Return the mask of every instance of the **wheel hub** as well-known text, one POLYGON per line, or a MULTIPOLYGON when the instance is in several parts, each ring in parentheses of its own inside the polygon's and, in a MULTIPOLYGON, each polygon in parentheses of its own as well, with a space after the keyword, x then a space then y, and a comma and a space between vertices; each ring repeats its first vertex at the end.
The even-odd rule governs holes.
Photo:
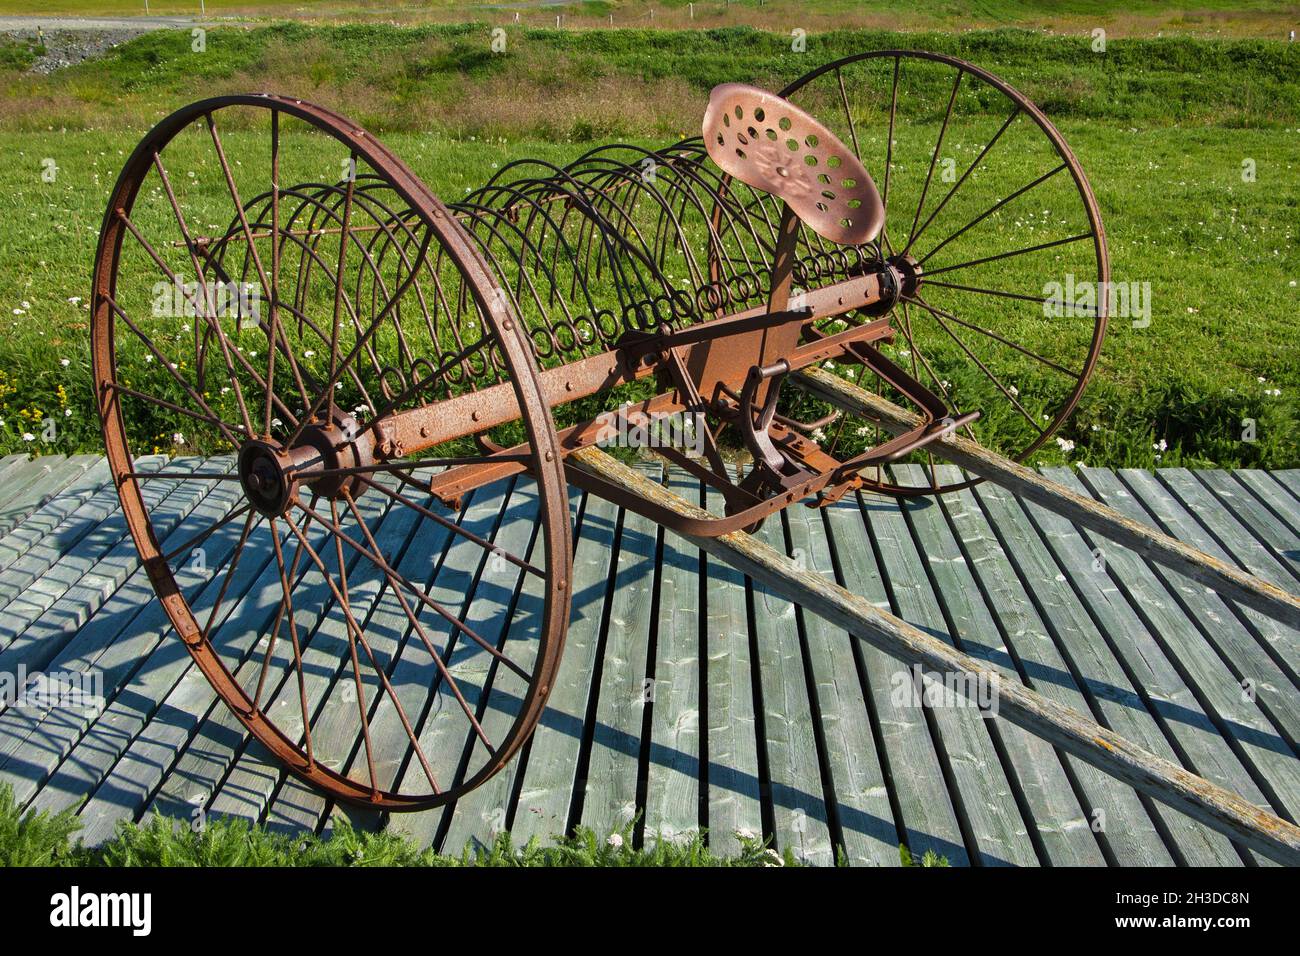
POLYGON ((368 430, 364 434, 352 416, 336 412, 328 423, 319 421, 306 425, 290 448, 271 438, 251 439, 239 451, 238 474, 247 499, 255 510, 269 517, 281 516, 290 508, 302 484, 310 484, 314 493, 331 500, 346 493, 358 495, 366 488, 362 474, 348 473, 348 469, 363 468, 373 463, 368 430))

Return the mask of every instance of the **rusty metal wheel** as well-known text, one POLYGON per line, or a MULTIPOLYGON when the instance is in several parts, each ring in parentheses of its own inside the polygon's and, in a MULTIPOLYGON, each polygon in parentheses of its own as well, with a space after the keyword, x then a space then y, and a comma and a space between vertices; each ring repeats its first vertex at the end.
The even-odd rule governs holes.
MULTIPOLYGON (((1109 264, 1099 209, 1084 172, 1065 140, 1037 106, 998 77, 954 57, 918 51, 886 50, 853 55, 826 65, 792 82, 780 94, 817 117, 853 149, 876 181, 886 206, 886 223, 878 242, 848 252, 905 264, 918 278, 891 311, 897 341, 884 352, 959 412, 981 410, 982 418, 962 430, 971 438, 1018 461, 1026 459, 1048 442, 1073 412, 1098 358, 1109 317, 1109 264)), ((939 482, 931 453, 919 452, 907 459, 923 465, 926 482, 894 484, 883 471, 864 473, 870 487, 895 494, 925 494, 956 490, 979 480, 964 472, 961 482, 939 482)), ((827 427, 823 446, 839 458, 887 438, 872 424, 846 417, 827 427)), ((805 262, 834 262, 842 254, 813 237, 805 240, 805 262)), ((858 384, 907 405, 887 384, 870 378, 858 384)), ((815 419, 828 408, 804 408, 797 417, 815 419)))
POLYGON ((285 767, 333 797, 392 810, 424 808, 453 800, 497 772, 528 737, 540 716, 559 661, 568 617, 571 547, 568 502, 558 445, 529 345, 476 242, 416 176, 358 126, 322 108, 270 95, 241 95, 196 102, 160 122, 131 155, 113 191, 102 228, 94 272, 91 350, 104 438, 127 524, 158 598, 202 673, 240 721, 285 767), (518 404, 511 423, 478 431, 467 414, 458 438, 406 455, 389 428, 395 418, 495 384, 497 399, 518 404), (463 496, 433 493, 432 477, 492 454, 505 466, 506 479, 463 496))

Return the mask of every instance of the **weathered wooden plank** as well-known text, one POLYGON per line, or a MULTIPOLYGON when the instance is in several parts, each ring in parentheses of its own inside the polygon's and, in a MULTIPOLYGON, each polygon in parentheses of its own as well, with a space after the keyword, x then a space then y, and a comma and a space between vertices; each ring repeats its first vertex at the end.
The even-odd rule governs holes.
MULTIPOLYGON (((1172 763, 1182 763, 1169 738, 1178 739, 1179 726, 1162 725, 1157 716, 1168 718, 1169 702, 1192 709, 1195 703, 1162 661, 1142 665, 1141 655, 1132 648, 1137 664, 1124 652, 1127 635, 1116 633, 1118 627, 1134 626, 1131 620, 1118 618, 1094 580, 1093 557, 1068 520, 1053 526, 1051 514, 1032 504, 1019 502, 1006 489, 982 484, 974 490, 989 517, 1025 579, 1032 582, 1053 633, 1072 669, 1080 675, 1094 712, 1101 724, 1172 763), (1151 680, 1150 706, 1140 681, 1151 680), (1044 522, 1048 530, 1039 535, 1044 522)), ((1236 865, 1239 857, 1223 835, 1163 807, 1154 808, 1175 848, 1190 865, 1236 865)), ((1204 734, 1208 721, 1198 712, 1195 730, 1204 734)), ((1154 658, 1159 656, 1158 648, 1150 648, 1154 658)))
MULTIPOLYGON (((1120 544, 1138 551, 1147 559, 1163 563, 1219 591, 1225 596, 1292 625, 1300 621, 1300 598, 1272 581, 1260 579, 1174 538, 1153 531, 1149 526, 1132 522, 1091 499, 1072 492, 956 433, 931 444, 929 450, 967 469, 1120 544)), ((823 370, 811 368, 791 376, 799 386, 831 404, 879 424, 896 434, 915 427, 921 421, 920 417, 823 370)))
MULTIPOLYGON (((645 517, 627 511, 624 516, 614 571, 602 658, 591 678, 596 696, 596 706, 582 789, 581 823, 602 837, 627 827, 635 819, 642 732, 647 702, 646 669, 650 635, 654 626, 653 613, 658 527, 645 517)), ((664 472, 660 464, 639 463, 634 466, 639 473, 659 484, 664 472)))
MULTIPOLYGON (((1176 653, 1185 650, 1199 658, 1208 648, 1214 652, 1218 664, 1230 677, 1234 726, 1264 748, 1294 756, 1300 735, 1300 699, 1289 677, 1264 650, 1247 627, 1216 594, 1166 568, 1156 565, 1149 569, 1196 626, 1198 634, 1169 642, 1176 653), (1254 704, 1243 713, 1237 711, 1236 704, 1254 704), (1258 725, 1259 710, 1269 719, 1258 725)), ((1093 493, 1137 520, 1150 520, 1141 503, 1114 473, 1105 469, 1081 468, 1080 477, 1093 493)), ((1212 669, 1215 661, 1205 660, 1204 665, 1212 669)))
POLYGON ((1258 479, 1260 472, 1242 474, 1213 469, 1198 469, 1192 473, 1212 492, 1226 510, 1247 528, 1277 562, 1290 573, 1291 580, 1282 582, 1283 586, 1293 589, 1300 589, 1300 539, 1291 525, 1272 510, 1285 493, 1271 481, 1261 483, 1258 479))
MULTIPOLYGON (((106 527, 100 527, 120 508, 116 488, 107 481, 84 501, 68 499, 75 508, 59 517, 66 499, 59 496, 4 538, 3 543, 8 560, 0 577, 0 610, 5 607, 67 556, 76 555, 81 547, 110 547, 126 535, 125 524, 119 520, 106 527), (41 514, 48 511, 54 526, 49 528, 41 514), (99 541, 86 540, 98 530, 99 541)), ((167 461, 163 455, 137 459, 136 468, 145 472, 158 470, 167 461)))
MULTIPOLYGON (((1116 625, 1108 630, 1121 653, 1125 653, 1144 690, 1201 775, 1237 792, 1274 813, 1281 812, 1294 820, 1298 804, 1289 802, 1273 803, 1288 792, 1300 799, 1300 764, 1286 742, 1278 736, 1263 713, 1247 698, 1237 680, 1175 602, 1151 567, 1126 548, 1103 548, 1085 533, 1084 548, 1093 548, 1095 574, 1085 576, 1106 598, 1119 589, 1111 605, 1116 625), (1275 796, 1270 800, 1253 777, 1259 776, 1275 796)), ((1087 491, 1070 469, 1048 469, 1049 477, 1081 492, 1087 491)), ((1083 578, 1086 572, 1076 568, 1075 579, 1083 578)))
POLYGON ((584 496, 575 544, 571 617, 564 653, 548 703, 528 748, 523 753, 522 781, 517 804, 508 823, 514 838, 521 844, 535 837, 544 841, 564 835, 571 809, 589 696, 589 682, 598 665, 599 638, 609 596, 610 571, 619 511, 613 504, 591 495, 584 496))
POLYGON ((39 486, 47 481, 54 470, 66 460, 66 456, 59 454, 51 454, 20 461, 6 474, 4 483, 0 487, 0 515, 7 514, 5 510, 11 501, 26 493, 34 486, 39 486))
MULTIPOLYGON (((831 779, 830 799, 837 819, 845 862, 855 865, 899 866, 898 831, 864 693, 854 641, 843 631, 817 614, 799 611, 806 639, 807 657, 819 712, 824 757, 831 779)), ((791 550, 805 566, 832 581, 836 580, 832 545, 822 514, 809 509, 796 508, 786 511, 791 550)), ((859 538, 835 541, 834 548, 852 549, 867 546, 864 528, 859 538)))
MULTIPOLYGON (((445 817, 446 835, 439 841, 443 852, 456 854, 471 844, 487 845, 507 825, 522 762, 513 759, 495 776, 457 801, 445 817)), ((530 673, 536 662, 538 627, 544 608, 544 584, 537 576, 521 574, 514 566, 500 560, 492 562, 484 575, 491 575, 492 585, 513 596, 513 606, 504 610, 509 617, 497 645, 503 653, 530 673)), ((501 739, 513 724, 529 685, 520 675, 498 665, 489 669, 478 719, 491 740, 501 739)), ((515 551, 537 566, 546 565, 537 526, 537 486, 530 481, 522 487, 516 487, 510 508, 519 510, 518 516, 508 516, 507 521, 530 533, 529 549, 515 551)), ((497 540, 509 542, 516 538, 512 529, 506 528, 497 540)))
MULTIPOLYGON (((650 745, 646 784, 644 831, 647 845, 661 839, 676 843, 698 833, 700 813, 700 731, 701 709, 699 691, 702 666, 700 655, 701 617, 701 559, 699 549, 673 535, 663 535, 661 543, 659 609, 656 630, 650 745)), ((668 471, 668 487, 689 501, 702 502, 700 481, 675 468, 668 471)))
POLYGON ((49 473, 22 489, 0 507, 0 534, 6 534, 55 497, 101 460, 99 455, 84 454, 72 456, 51 467, 49 473))
MULTIPOLYGON (((830 830, 830 813, 821 774, 815 701, 810 697, 800 619, 796 605, 768 586, 755 582, 752 587, 753 624, 763 718, 760 745, 765 755, 774 825, 774 846, 779 852, 789 849, 796 860, 813 865, 834 865, 836 853, 830 830)), ((780 553, 789 554, 784 535, 784 523, 778 515, 766 521, 755 536, 780 553)))
MULTIPOLYGON (((803 603, 903 659, 913 660, 930 670, 991 682, 998 688, 1000 716, 1042 735, 1126 781, 1150 795, 1281 863, 1300 863, 1300 829, 1261 810, 1241 798, 1132 743, 1086 717, 1063 708, 1020 685, 999 681, 995 672, 983 671, 973 659, 844 589, 828 585, 820 576, 800 568, 741 532, 696 540, 698 546, 739 566, 747 574, 786 588, 803 603)), ((568 462, 621 485, 655 503, 694 518, 708 518, 707 514, 616 462, 598 449, 588 448, 570 455, 568 462)))
MULTIPOLYGON (((1018 571, 1013 567, 971 490, 965 489, 942 497, 939 502, 968 560, 968 566, 998 623, 998 630, 1005 637, 1024 684, 1054 702, 1085 715, 1093 712, 1075 675, 1057 645, 1018 571)), ((1123 866, 1171 866, 1175 862, 1143 801, 1131 787, 1066 751, 1060 755, 1085 816, 1081 821, 1066 816, 1050 820, 1038 820, 1039 827, 1057 826, 1063 829, 1084 829, 1095 838, 1108 860, 1123 866)), ((949 483, 960 480, 961 472, 953 465, 940 465, 937 470, 940 480, 949 483)))
MULTIPOLYGON (((72 552, 64 556, 27 587, 21 596, 4 607, 0 620, 0 667, 26 666, 29 671, 43 667, 140 565, 133 541, 121 536, 123 521, 120 512, 104 522, 72 552)), ((211 489, 211 482, 185 481, 159 481, 145 483, 159 487, 145 489, 145 498, 157 536, 166 538, 211 489)), ((233 460, 226 458, 224 467, 229 467, 233 460)))
MULTIPOLYGON (((704 751, 707 755, 707 838, 710 848, 724 855, 734 855, 740 848, 738 834, 763 835, 761 778, 759 773, 746 579, 728 564, 706 558, 706 627, 704 645, 707 663, 707 734, 704 751)), ((720 494, 705 487, 706 509, 721 511, 720 494)))
MULTIPOLYGON (((1028 833, 1029 823, 1022 818, 1006 772, 983 717, 964 696, 924 708, 950 782, 956 793, 955 806, 982 865, 1033 865, 1039 861, 1028 833)), ((882 508, 872 511, 869 529, 875 539, 894 613, 950 644, 955 643, 902 510, 882 508)), ((891 688, 908 680, 907 668, 897 664, 890 676, 891 688)), ((907 505, 912 508, 928 506, 925 502, 907 505)))
MULTIPOLYGON (((98 492, 111 489, 109 466, 106 459, 100 458, 58 494, 42 505, 28 517, 0 538, 0 580, 4 579, 3 571, 33 547, 45 543, 68 549, 77 539, 58 533, 69 517, 98 492)), ((160 455, 141 459, 140 464, 147 468, 164 460, 160 455)))
MULTIPOLYGON (((286 779, 268 811, 267 826, 277 829, 319 829, 325 814, 346 814, 359 828, 377 828, 382 814, 372 809, 334 806, 319 792, 293 777, 286 779)), ((412 639, 412 626, 403 606, 391 588, 385 588, 365 624, 366 642, 390 681, 405 640, 412 639)), ((400 554, 390 557, 390 563, 399 576, 422 588, 427 587, 443 560, 452 532, 439 523, 428 520, 417 524, 400 554)), ((368 656, 359 648, 358 657, 363 666, 363 693, 368 709, 377 776, 387 788, 392 782, 396 767, 395 755, 408 743, 401 725, 391 726, 381 720, 376 727, 376 717, 386 693, 376 675, 368 669, 368 656)), ((330 692, 317 734, 338 735, 350 716, 354 730, 359 721, 355 683, 346 673, 330 692), (337 719, 340 723, 340 731, 328 730, 325 725, 337 719)), ((357 747, 345 766, 348 773, 363 774, 368 779, 369 766, 363 748, 357 747)), ((410 595, 404 595, 413 613, 417 611, 416 603, 410 595)), ((431 474, 419 471, 416 477, 427 478, 431 474)), ((426 507, 432 506, 431 498, 420 502, 426 507)), ((324 830, 332 828, 327 817, 324 830)), ((418 706, 419 699, 410 702, 412 707, 418 706)), ((409 487, 402 494, 412 497, 409 487)), ((403 690, 416 690, 406 684, 403 690)))
POLYGON ((1288 490, 1295 500, 1290 507, 1294 508, 1300 505, 1300 469, 1283 469, 1270 472, 1271 477, 1288 490))
MULTIPOLYGON (((349 632, 344 616, 334 610, 343 599, 357 620, 364 621, 385 582, 379 567, 333 534, 322 550, 318 550, 319 566, 307 555, 303 558, 307 583, 328 575, 318 604, 320 617, 301 646, 302 680, 290 671, 291 653, 281 640, 275 650, 284 662, 286 677, 278 686, 269 685, 264 698, 267 708, 277 715, 276 723, 289 738, 302 742, 319 714, 321 702, 349 663, 349 632)), ((210 803, 210 814, 263 821, 267 806, 286 772, 258 741, 250 741, 210 803)), ((357 507, 371 532, 384 555, 400 547, 419 517, 413 509, 390 505, 389 499, 374 493, 360 496, 357 507)), ((318 739, 312 734, 313 758, 335 770, 347 760, 349 741, 339 737, 318 739)), ((316 511, 343 527, 352 539, 364 543, 364 536, 345 507, 331 509, 320 501, 316 511)), ((300 515, 297 526, 301 532, 309 521, 300 515)), ((301 616, 295 590, 295 619, 301 616)))
MULTIPOLYGON (((146 801, 151 791, 132 785, 130 770, 150 771, 150 766, 120 759, 139 737, 164 730, 174 715, 160 704, 190 664, 189 654, 175 636, 158 602, 150 602, 91 665, 105 674, 106 687, 103 708, 31 803, 32 808, 53 810, 76 809, 88 802, 93 806, 84 817, 88 827, 80 835, 90 844, 109 838, 117 819, 130 818, 146 801)), ((219 483, 176 530, 183 540, 214 524, 240 502, 239 488, 231 483, 219 483)), ((189 601, 211 601, 221 586, 211 571, 202 575, 187 573, 178 575, 177 582, 189 601)), ((237 542, 242 525, 217 531, 204 542, 214 565, 227 557, 237 542)))
MULTIPOLYGON (((925 562, 931 581, 921 585, 925 592, 932 587, 944 610, 946 621, 934 621, 930 629, 940 637, 951 636, 956 647, 996 670, 1008 681, 1022 680, 1003 637, 1001 625, 987 605, 960 546, 938 503, 914 498, 903 503, 903 513, 911 529, 918 559, 925 562)), ((1009 782, 1018 788, 1027 816, 1022 814, 1023 822, 1032 829, 1046 861, 1056 866, 1101 865, 1106 862, 1090 829, 1087 814, 1081 806, 1054 748, 1047 742, 1018 727, 984 719, 983 723, 1013 775, 1009 782)), ((903 465, 894 467, 894 475, 910 485, 927 479, 919 465, 903 465)), ((1005 794, 1000 802, 1010 805, 1012 796, 1005 794)))
POLYGON ((1300 502, 1277 475, 1261 469, 1236 469, 1230 472, 1231 476, 1248 489, 1287 529, 1288 539, 1283 542, 1284 557, 1288 560, 1300 559, 1300 514, 1300 502))
MULTIPOLYGON (((440 678, 438 668, 419 633, 411 633, 402 649, 391 680, 414 729, 420 746, 438 774, 450 754, 461 755, 470 729, 468 718, 450 694, 442 698, 438 711, 423 714, 429 690, 440 678)), ((493 580, 484 581, 484 573, 491 571, 488 553, 478 544, 462 536, 454 536, 427 594, 490 641, 502 625, 493 615, 505 606, 500 594, 493 594, 493 580)), ((478 704, 477 658, 461 634, 453 641, 450 626, 442 619, 425 612, 417 616, 430 641, 437 650, 471 708, 478 704)), ((479 489, 466 511, 461 526, 494 543, 505 527, 511 483, 503 483, 479 489)), ((426 811, 393 815, 388 827, 423 846, 433 845, 446 815, 445 806, 426 811)), ((387 739, 404 742, 402 753, 414 752, 391 697, 381 698, 371 732, 387 739)), ((399 770, 411 787, 429 788, 421 762, 411 758, 403 767, 375 768, 381 779, 394 779, 399 770)), ((526 543, 530 525, 516 516, 502 545, 518 554, 520 539, 526 543)), ((445 789, 455 783, 443 772, 437 783, 445 789)))
MULTIPOLYGON (((886 776, 897 805, 898 834, 911 852, 920 856, 931 849, 954 865, 970 865, 970 856, 923 710, 908 696, 896 694, 888 678, 900 670, 899 659, 868 639, 859 643, 870 710, 875 714, 878 742, 886 776)), ((839 585, 877 609, 890 609, 889 595, 864 523, 878 512, 898 508, 893 500, 872 496, 861 502, 850 496, 825 509, 839 560, 839 585)), ((856 619, 846 628, 857 638, 865 637, 856 619)), ((804 602, 805 609, 822 614, 821 601, 804 602)), ((785 587, 784 578, 778 578, 777 586, 785 587)))
MULTIPOLYGON (((1189 489, 1197 493, 1196 505, 1189 507, 1163 482, 1150 472, 1138 469, 1120 469, 1117 474, 1130 490, 1155 517, 1162 527, 1226 562, 1235 560, 1215 536, 1212 524, 1218 524, 1220 517, 1209 512, 1218 509, 1213 499, 1198 483, 1189 489)), ((1272 618, 1250 609, 1239 609, 1243 620, 1257 638, 1260 645, 1288 677, 1293 688, 1300 683, 1297 668, 1300 664, 1300 631, 1272 618)), ((1196 585, 1214 593, 1219 593, 1197 580, 1196 585)), ((1219 530, 1233 530, 1229 524, 1219 530)))
MULTIPOLYGON (((1260 645, 1251 630, 1216 593, 1163 566, 1153 565, 1151 570, 1198 628, 1204 640, 1216 650, 1223 665, 1228 668, 1238 683, 1238 690, 1249 689, 1255 696, 1257 705, 1268 715, 1293 753, 1300 736, 1300 699, 1290 677, 1260 645)), ((1115 473, 1107 469, 1081 468, 1080 477, 1092 493, 1136 520, 1153 521, 1143 503, 1115 473)), ((1260 615, 1254 616, 1272 628, 1282 626, 1260 615)))
POLYGON ((29 456, 23 452, 18 454, 12 454, 0 457, 0 480, 8 484, 13 474, 17 472, 20 465, 30 460, 29 456))
MULTIPOLYGON (((1252 511, 1262 511, 1248 494, 1229 500, 1242 506, 1239 510, 1220 498, 1196 477, 1197 473, 1185 468, 1169 468, 1156 471, 1157 479, 1173 492, 1222 544, 1234 562, 1261 580, 1283 589, 1296 588, 1296 578, 1265 543, 1252 531, 1252 511)), ((1300 614, 1280 620, 1294 628, 1300 628, 1300 614)))
MULTIPOLYGON (((71 674, 98 674, 103 685, 104 699, 87 708, 10 708, 0 715, 0 776, 12 781, 17 799, 26 801, 82 741, 86 728, 99 718, 124 681, 138 668, 142 655, 163 640, 168 626, 143 569, 136 569, 86 626, 72 632, 71 639, 39 660, 40 667, 71 674)), ((174 546, 212 522, 231 501, 217 498, 206 512, 195 511, 172 529, 172 535, 161 540, 174 546)), ((182 577, 181 586, 192 585, 182 577)))

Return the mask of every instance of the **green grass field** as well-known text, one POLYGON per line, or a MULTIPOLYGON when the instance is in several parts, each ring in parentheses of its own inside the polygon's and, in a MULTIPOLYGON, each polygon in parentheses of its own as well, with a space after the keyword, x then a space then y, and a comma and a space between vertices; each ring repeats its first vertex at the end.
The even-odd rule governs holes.
MULTIPOLYGON (((178 106, 211 93, 272 88, 338 109, 381 136, 441 197, 456 199, 511 159, 536 155, 559 163, 613 137, 656 147, 695 132, 710 86, 737 78, 775 88, 834 56, 890 45, 951 52, 998 72, 1045 108, 1079 156, 1102 206, 1116 281, 1151 283, 1151 326, 1114 321, 1096 376, 1065 436, 1076 445, 1068 455, 1054 448, 1043 459, 1103 465, 1208 464, 1295 467, 1300 461, 1296 432, 1300 372, 1298 224, 1300 220, 1300 51, 1276 40, 1120 39, 1095 53, 1087 36, 1066 38, 1019 31, 899 34, 845 31, 809 37, 807 53, 792 54, 787 36, 754 30, 678 32, 514 30, 505 55, 488 52, 488 25, 454 27, 302 26, 211 30, 203 54, 191 51, 189 34, 158 33, 127 43, 103 58, 42 78, 21 72, 30 54, 16 45, 0 48, 0 148, 9 160, 0 169, 0 316, 9 323, 0 342, 0 449, 68 452, 98 448, 98 428, 90 399, 86 314, 90 265, 106 195, 125 157, 151 122, 178 106), (1242 419, 1255 419, 1257 441, 1241 441, 1242 419), (56 441, 44 444, 42 430, 51 415, 58 422, 56 441), (58 171, 52 183, 41 178, 49 159, 58 171), (1246 160, 1253 161, 1254 181, 1242 180, 1246 160)), ((1025 272, 1019 288, 1035 288, 1043 277, 1025 272)), ((158 421, 155 437, 171 434, 172 422, 158 421)))
POLYGON ((554 26, 557 15, 568 28, 647 26, 666 29, 750 26, 786 32, 795 27, 817 32, 835 28, 968 30, 1010 26, 1066 32, 1087 32, 1100 27, 1113 36, 1152 36, 1159 32, 1225 36, 1282 36, 1300 20, 1300 5, 1284 0, 1193 0, 1179 3, 1145 0, 943 0, 922 5, 902 5, 890 0, 743 0, 595 0, 501 4, 458 0, 202 0, 102 0, 43 0, 38 9, 30 0, 0 0, 0 14, 127 16, 149 14, 229 17, 248 20, 288 18, 317 23, 372 21, 405 25, 454 22, 477 19, 503 23, 517 22, 530 26, 554 26))

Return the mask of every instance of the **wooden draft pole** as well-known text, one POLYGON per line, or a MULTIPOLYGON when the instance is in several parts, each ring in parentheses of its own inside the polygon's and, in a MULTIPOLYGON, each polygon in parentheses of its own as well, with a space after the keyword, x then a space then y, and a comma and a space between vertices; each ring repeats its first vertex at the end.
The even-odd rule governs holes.
MULTIPOLYGON (((844 629, 906 663, 919 665, 931 675, 967 675, 955 683, 970 695, 978 695, 977 687, 996 687, 999 715, 1148 795, 1167 804, 1262 855, 1288 865, 1300 865, 1300 829, 1238 796, 1132 743, 1072 709, 1053 702, 1017 682, 1006 680, 941 640, 880 609, 814 571, 799 568, 793 561, 754 537, 738 531, 714 537, 682 535, 698 547, 844 629)), ((582 488, 587 475, 618 486, 636 497, 690 518, 708 517, 707 513, 599 450, 589 446, 565 458, 570 482, 582 488)))
MULTIPOLYGON (((1300 598, 1141 523, 1132 520, 1112 508, 1073 491, 956 433, 928 445, 929 450, 972 472, 1105 537, 1210 588, 1222 596, 1295 628, 1300 628, 1300 598)), ((895 434, 910 430, 921 421, 920 416, 821 369, 807 369, 791 374, 791 380, 804 390, 838 408, 864 418, 895 434)))

